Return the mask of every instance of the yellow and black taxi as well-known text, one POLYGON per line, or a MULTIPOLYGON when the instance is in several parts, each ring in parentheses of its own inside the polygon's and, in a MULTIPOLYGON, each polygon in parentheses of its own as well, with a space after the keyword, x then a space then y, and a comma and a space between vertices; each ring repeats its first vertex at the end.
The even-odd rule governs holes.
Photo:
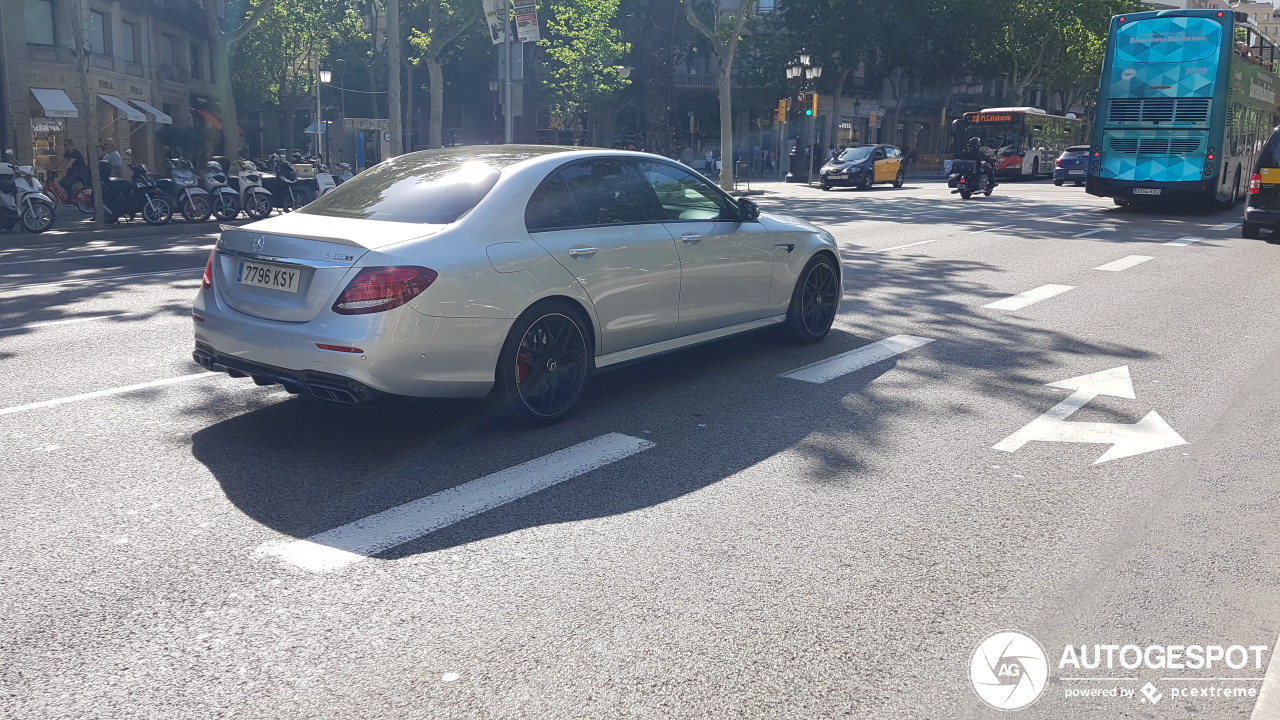
POLYGON ((828 190, 833 186, 849 186, 861 189, 865 189, 876 183, 892 183, 894 187, 902 187, 905 178, 903 166, 904 157, 902 151, 894 146, 882 144, 867 144, 845 148, 835 157, 822 166, 820 170, 820 182, 823 190, 828 190))
POLYGON ((1280 126, 1272 131, 1271 135, 1255 163, 1249 186, 1242 232, 1243 238, 1257 238, 1264 227, 1275 233, 1280 227, 1280 126))

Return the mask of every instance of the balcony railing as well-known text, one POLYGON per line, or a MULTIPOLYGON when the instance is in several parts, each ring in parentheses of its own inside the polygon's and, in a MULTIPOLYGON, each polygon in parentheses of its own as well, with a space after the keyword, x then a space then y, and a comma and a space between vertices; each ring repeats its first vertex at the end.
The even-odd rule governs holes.
POLYGON ((673 75, 674 80, 673 85, 677 88, 704 89, 716 89, 718 86, 718 75, 708 74, 677 73, 673 75))

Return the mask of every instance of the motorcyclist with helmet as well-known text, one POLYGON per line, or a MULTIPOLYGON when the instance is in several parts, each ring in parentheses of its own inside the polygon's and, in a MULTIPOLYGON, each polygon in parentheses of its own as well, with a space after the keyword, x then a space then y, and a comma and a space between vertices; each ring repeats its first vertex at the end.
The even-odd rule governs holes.
POLYGON ((981 140, 977 137, 969 137, 965 149, 956 154, 955 159, 973 161, 980 172, 987 174, 990 187, 996 187, 994 169, 996 165, 996 159, 984 153, 981 147, 981 140))

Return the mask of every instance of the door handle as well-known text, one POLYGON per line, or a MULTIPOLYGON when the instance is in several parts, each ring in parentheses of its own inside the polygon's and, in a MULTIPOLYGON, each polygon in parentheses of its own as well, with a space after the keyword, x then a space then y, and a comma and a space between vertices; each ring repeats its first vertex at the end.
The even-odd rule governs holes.
POLYGON ((598 252, 598 248, 592 247, 575 247, 569 249, 568 252, 569 256, 575 258, 586 258, 592 256, 598 252))
POLYGON ((703 234, 693 233, 683 233, 680 239, 686 244, 692 245, 701 241, 703 237, 703 234))

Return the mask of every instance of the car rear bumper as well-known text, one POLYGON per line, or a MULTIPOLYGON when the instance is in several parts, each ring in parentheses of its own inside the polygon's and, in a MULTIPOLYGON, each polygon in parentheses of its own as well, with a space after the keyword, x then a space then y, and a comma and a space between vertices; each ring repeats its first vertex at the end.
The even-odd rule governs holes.
POLYGON ((1245 222, 1266 226, 1280 226, 1280 209, 1260 208, 1246 206, 1244 217, 1245 222))
POLYGON ((428 317, 407 306, 374 315, 336 316, 303 323, 263 320, 228 308, 202 289, 193 308, 196 349, 193 356, 198 365, 237 376, 251 376, 261 384, 279 383, 292 392, 307 392, 321 399, 361 403, 374 401, 386 395, 432 398, 484 397, 494 384, 498 354, 514 320, 506 319, 428 317), (360 353, 321 349, 316 343, 359 349, 360 353))

